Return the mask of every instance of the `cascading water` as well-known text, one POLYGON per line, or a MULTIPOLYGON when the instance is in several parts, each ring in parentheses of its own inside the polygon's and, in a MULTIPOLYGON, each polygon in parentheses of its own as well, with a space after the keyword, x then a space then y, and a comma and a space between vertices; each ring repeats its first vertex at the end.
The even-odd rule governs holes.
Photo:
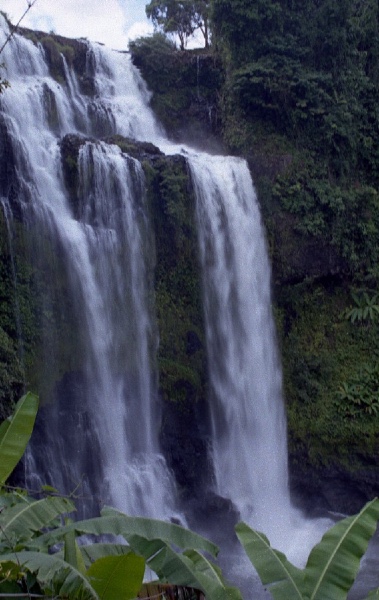
POLYGON ((1 118, 12 141, 19 188, 18 199, 25 221, 59 247, 73 315, 78 331, 77 350, 81 379, 63 389, 71 394, 65 406, 59 403, 50 409, 48 423, 39 431, 43 437, 43 466, 33 448, 29 455, 29 472, 39 479, 50 475, 53 485, 69 491, 83 479, 83 493, 110 503, 130 513, 170 518, 175 510, 175 490, 158 444, 159 414, 154 358, 157 342, 152 306, 151 267, 145 259, 150 238, 144 190, 145 186, 141 165, 111 144, 83 140, 79 153, 79 191, 76 207, 71 206, 63 182, 60 148, 61 137, 69 133, 95 137, 118 134, 152 142, 169 154, 184 153, 189 163, 196 193, 200 251, 203 273, 207 346, 211 395, 212 451, 217 493, 232 500, 244 518, 267 533, 277 546, 285 550, 294 527, 301 527, 290 507, 287 479, 285 420, 281 395, 281 374, 275 346, 270 304, 270 272, 257 202, 246 162, 230 157, 213 157, 168 143, 148 106, 149 92, 128 56, 88 43, 86 75, 94 80, 94 95, 82 95, 77 77, 62 55, 65 84, 59 84, 51 78, 42 48, 16 34, 6 47, 4 58, 12 85, 1 100, 1 118), (69 431, 69 442, 59 432, 69 431))
MULTIPOLYGON (((86 142, 79 150, 79 196, 75 212, 70 205, 63 183, 59 141, 68 132, 96 135, 99 130, 107 134, 114 133, 118 118, 122 117, 122 133, 142 135, 144 113, 127 112, 132 100, 115 97, 111 75, 98 48, 89 46, 87 55, 91 70, 95 68, 105 75, 96 81, 101 93, 93 99, 81 97, 74 72, 70 73, 67 86, 61 86, 49 76, 43 50, 19 36, 14 36, 6 48, 7 73, 13 86, 2 99, 1 116, 11 139, 19 187, 18 200, 29 228, 41 231, 41 236, 58 245, 68 287, 65 292, 70 299, 78 331, 76 345, 81 350, 81 377, 76 398, 66 398, 64 403, 52 408, 38 429, 39 436, 28 455, 27 477, 32 486, 39 481, 51 483, 63 491, 71 491, 80 483, 82 495, 96 498, 98 503, 109 502, 131 514, 146 514, 157 517, 170 517, 174 511, 174 487, 164 460, 159 451, 158 434, 160 420, 154 359, 157 340, 151 303, 153 293, 147 257, 151 242, 145 203, 145 182, 141 165, 112 145, 86 142), (39 443, 43 446, 42 453, 35 450, 39 443), (55 110, 52 124, 51 106, 55 110)), ((129 92, 139 97, 146 93, 137 73, 127 69, 129 92)), ((148 128, 154 126, 153 118, 146 108, 148 128)))
POLYGON ((188 158, 197 197, 197 219, 201 262, 202 266, 207 349, 209 368, 212 452, 215 475, 215 487, 218 494, 231 500, 238 509, 241 518, 268 536, 272 546, 286 552, 291 559, 300 564, 307 558, 307 554, 330 522, 323 520, 308 521, 291 506, 288 483, 286 420, 283 403, 281 368, 276 346, 275 329, 271 309, 270 268, 263 228, 254 188, 246 162, 232 157, 213 157, 200 154, 188 158))
POLYGON ((245 161, 231 158, 198 156, 189 160, 196 189, 200 248, 204 285, 204 305, 211 394, 212 443, 217 492, 224 497, 231 498, 245 519, 255 515, 256 527, 266 527, 278 509, 278 502, 285 513, 288 502, 286 425, 281 392, 281 372, 276 350, 270 298, 270 270, 261 220, 249 172, 245 161))

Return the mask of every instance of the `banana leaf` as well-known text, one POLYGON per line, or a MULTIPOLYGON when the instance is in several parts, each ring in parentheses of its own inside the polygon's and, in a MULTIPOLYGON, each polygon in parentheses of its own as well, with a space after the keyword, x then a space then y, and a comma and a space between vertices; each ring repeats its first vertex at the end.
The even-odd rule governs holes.
POLYGON ((270 586, 269 591, 276 600, 304 600, 303 589, 304 575, 302 571, 290 563, 284 554, 272 548, 267 537, 263 533, 253 530, 246 524, 242 522, 237 524, 235 529, 238 537, 245 550, 246 553, 256 570, 263 584, 270 586))
POLYGON ((0 485, 4 484, 22 457, 32 432, 38 408, 38 397, 34 394, 28 393, 20 399, 16 405, 14 414, 0 424, 0 485))
POLYGON ((73 511, 75 507, 72 502, 65 498, 59 497, 50 497, 40 500, 30 502, 30 499, 26 499, 24 503, 19 503, 11 507, 4 509, 0 515, 0 541, 17 544, 28 541, 34 533, 50 525, 57 516, 73 511))
POLYGON ((64 536, 64 560, 84 575, 86 575, 86 568, 83 556, 79 547, 76 540, 75 532, 71 531, 64 536))
POLYGON ((47 593, 70 598, 70 600, 100 600, 97 593, 90 583, 86 576, 81 573, 71 565, 55 555, 51 555, 40 552, 24 551, 0 555, 0 563, 7 562, 12 562, 23 567, 36 575, 37 580, 42 589, 47 593))
POLYGON ((161 540, 147 540, 138 536, 130 536, 129 542, 133 549, 144 557, 148 566, 157 574, 160 580, 172 584, 194 588, 202 591, 208 600, 242 600, 240 592, 235 588, 229 587, 222 577, 220 569, 194 550, 189 550, 182 554, 175 552, 168 544, 161 540))
POLYGON ((101 543, 96 543, 92 544, 87 544, 79 547, 85 564, 87 568, 94 562, 99 559, 109 556, 119 556, 128 554, 132 551, 130 547, 125 544, 101 543))
POLYGON ((101 516, 83 521, 75 522, 43 535, 33 541, 33 547, 37 549, 44 546, 50 546, 62 540, 65 534, 70 531, 75 531, 76 535, 95 535, 100 536, 107 535, 122 536, 128 541, 131 536, 136 535, 149 540, 159 539, 183 549, 194 549, 208 552, 217 557, 218 547, 210 541, 195 533, 178 525, 144 517, 130 517, 118 511, 109 508, 102 511, 101 516))
POLYGON ((359 569, 361 559, 366 551, 370 540, 376 529, 379 517, 379 499, 374 499, 365 505, 363 509, 358 514, 344 519, 340 521, 325 533, 321 541, 311 550, 305 570, 305 592, 310 600, 343 600, 353 584, 359 569))
POLYGON ((116 556, 107 556, 99 559, 93 563, 87 572, 91 584, 98 594, 100 600, 131 600, 136 597, 142 585, 145 568, 145 562, 143 558, 132 553, 116 556))

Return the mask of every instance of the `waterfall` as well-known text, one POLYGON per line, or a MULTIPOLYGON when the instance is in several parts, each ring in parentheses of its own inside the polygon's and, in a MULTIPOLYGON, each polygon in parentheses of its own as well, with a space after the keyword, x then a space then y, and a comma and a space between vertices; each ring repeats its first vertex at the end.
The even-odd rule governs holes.
POLYGON ((270 269, 263 230, 255 193, 245 161, 231 158, 199 156, 189 159, 197 197, 197 212, 204 291, 204 306, 211 392, 212 446, 217 492, 222 496, 232 499, 245 519, 250 520, 253 514, 257 528, 265 528, 277 512, 284 510, 288 502, 286 425, 281 390, 281 371, 276 349, 270 297, 270 269))
MULTIPOLYGON (((158 338, 154 319, 152 279, 148 255, 153 243, 147 216, 144 173, 139 162, 123 154, 117 146, 96 142, 85 142, 80 146, 78 164, 79 191, 76 207, 71 206, 63 181, 60 147, 60 140, 67 132, 91 136, 117 132, 145 138, 143 128, 159 131, 143 97, 148 93, 137 72, 128 67, 129 58, 117 53, 111 66, 106 52, 88 44, 87 56, 88 68, 94 77, 98 93, 92 98, 80 95, 76 74, 71 70, 66 85, 59 84, 50 76, 42 48, 16 34, 6 48, 4 58, 12 88, 1 99, 1 117, 11 141, 19 188, 17 200, 22 209, 23 219, 30 231, 37 232, 37 247, 30 250, 33 255, 45 251, 44 244, 56 249, 62 271, 61 283, 46 281, 46 314, 51 313, 53 291, 48 286, 60 286, 78 337, 69 343, 74 349, 71 381, 61 381, 59 394, 53 406, 45 407, 26 461, 27 479, 33 490, 42 482, 52 484, 62 491, 69 492, 79 487, 78 495, 94 500, 84 502, 87 515, 97 505, 109 503, 131 514, 144 514, 159 518, 169 518, 174 514, 175 492, 172 477, 159 450, 158 436, 160 420, 155 355, 158 338), (120 74, 121 63, 128 78, 120 74), (122 80, 121 90, 117 89, 117 80, 122 80), (131 104, 135 95, 138 104, 131 104)), ((46 351, 43 368, 47 374, 59 346, 65 344, 52 322, 47 328, 46 351)), ((66 74, 69 67, 62 57, 66 74)))
POLYGON ((281 366, 277 350, 271 303, 271 273, 264 232, 255 191, 246 162, 238 158, 193 154, 188 158, 196 193, 198 232, 202 272, 207 351, 209 371, 212 456, 215 474, 215 492, 221 496, 232 500, 242 519, 267 535, 272 546, 281 550, 299 566, 304 563, 312 546, 318 541, 330 522, 326 520, 307 521, 291 504, 288 483, 286 420, 283 403, 281 366))
MULTIPOLYGON (((211 430, 209 435, 215 480, 212 484, 217 494, 231 500, 243 518, 266 533, 275 546, 286 551, 290 540, 299 547, 309 537, 301 517, 290 506, 287 478, 286 426, 281 389, 281 375, 271 311, 270 268, 256 196, 246 162, 232 157, 210 156, 187 147, 170 144, 149 108, 149 91, 127 55, 87 42, 85 77, 92 82, 93 94, 83 95, 76 73, 61 55, 64 83, 51 78, 43 48, 15 34, 5 49, 3 57, 12 86, 0 100, 0 124, 6 129, 12 148, 17 179, 17 200, 23 219, 37 241, 31 251, 38 267, 39 250, 53 247, 59 266, 59 281, 46 283, 46 315, 58 302, 53 289, 59 289, 65 303, 60 329, 52 322, 46 330, 46 355, 42 366, 46 371, 66 345, 71 348, 72 377, 60 380, 56 402, 46 407, 27 457, 26 469, 31 487, 50 482, 62 491, 71 491, 80 484, 81 495, 92 498, 83 512, 107 502, 129 513, 170 519, 177 510, 175 486, 159 447, 160 412, 155 357, 159 338, 154 318, 153 261, 153 242, 145 194, 146 184, 141 164, 114 145, 94 140, 118 134, 157 145, 168 154, 181 153, 188 161, 196 197, 200 259, 203 276, 204 308, 209 375, 211 430), (69 133, 81 136, 78 164, 78 196, 73 205, 63 179, 60 142, 69 133), (65 339, 65 317, 74 327, 76 339, 65 339)), ((2 37, 8 28, 2 18, 2 37)))

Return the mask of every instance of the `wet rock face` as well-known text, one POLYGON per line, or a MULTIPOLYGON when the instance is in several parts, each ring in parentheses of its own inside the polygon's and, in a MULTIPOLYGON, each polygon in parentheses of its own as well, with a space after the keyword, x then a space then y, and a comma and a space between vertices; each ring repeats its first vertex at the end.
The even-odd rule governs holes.
POLYGON ((0 119, 0 162, 1 166, 0 173, 0 196, 8 199, 12 205, 13 208, 19 192, 19 185, 17 181, 14 152, 9 132, 4 121, 0 119))
POLYGON ((344 469, 338 464, 316 469, 304 466, 302 470, 297 463, 296 467, 291 469, 291 489, 294 501, 312 515, 318 515, 330 511, 345 514, 353 514, 359 512, 365 503, 378 495, 379 487, 379 470, 373 466, 369 466, 351 471, 344 469))
POLYGON ((19 33, 36 44, 41 44, 43 48, 49 67, 51 75, 60 83, 65 82, 65 71, 62 57, 76 72, 82 93, 88 96, 94 96, 96 92, 94 77, 94 73, 88 53, 88 44, 86 40, 79 40, 68 38, 62 36, 49 34, 45 32, 30 30, 26 28, 18 28, 19 33))
POLYGON ((195 404, 189 396, 185 401, 178 403, 166 400, 163 404, 163 424, 161 434, 161 445, 170 467, 174 472, 177 483, 185 492, 185 497, 194 499, 200 496, 203 497, 204 490, 212 479, 213 473, 208 457, 208 444, 205 431, 201 431, 201 422, 205 427, 204 415, 200 415, 205 409, 195 404))
MULTIPOLYGON (((66 134, 60 143, 63 174, 65 184, 70 197, 71 205, 74 214, 78 219, 80 216, 80 210, 78 194, 79 177, 78 166, 78 160, 80 148, 88 141, 95 142, 90 138, 84 138, 75 134, 66 134)), ((164 155, 157 147, 150 143, 146 142, 139 142, 119 135, 115 135, 104 138, 104 143, 113 144, 119 146, 122 152, 140 161, 147 160, 152 160, 156 157, 164 155)))

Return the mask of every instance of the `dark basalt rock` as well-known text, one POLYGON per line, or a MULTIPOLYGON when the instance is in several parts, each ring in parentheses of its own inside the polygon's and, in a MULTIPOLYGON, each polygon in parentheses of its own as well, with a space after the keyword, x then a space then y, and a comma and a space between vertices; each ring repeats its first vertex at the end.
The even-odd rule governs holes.
POLYGON ((17 200, 19 196, 20 189, 20 185, 17 177, 15 159, 12 141, 5 122, 1 118, 0 123, 0 196, 8 200, 15 214, 19 215, 20 212, 18 206, 17 200))
MULTIPOLYGON (((311 515, 318 516, 328 511, 346 514, 353 514, 359 512, 367 501, 371 500, 379 494, 379 470, 376 466, 358 468, 350 471, 339 464, 316 468, 310 465, 304 464, 302 468, 297 459, 295 465, 290 470, 291 475, 290 482, 294 501, 297 503, 311 515)), ((379 457, 372 457, 372 461, 379 463, 379 457)), ((294 459, 293 455, 290 459, 290 465, 294 459)))
MULTIPOLYGON (((80 148, 88 141, 95 143, 101 143, 93 138, 87 138, 74 134, 66 134, 60 142, 62 164, 64 180, 67 189, 69 193, 73 212, 76 218, 80 218, 80 210, 78 194, 79 175, 78 172, 78 158, 80 148)), ((140 161, 149 160, 153 160, 158 157, 164 156, 162 152, 152 143, 136 141, 119 135, 114 135, 104 138, 102 141, 108 144, 113 144, 119 146, 122 152, 140 161)))
POLYGON ((94 71, 89 58, 87 41, 83 39, 74 39, 68 38, 58 35, 52 35, 45 32, 30 30, 26 28, 20 27, 17 32, 37 44, 41 44, 45 53, 52 77, 62 84, 65 80, 65 75, 62 54, 68 64, 73 67, 77 75, 82 94, 92 97, 96 92, 94 76, 94 71))
POLYGON ((140 161, 158 156, 164 156, 163 152, 155 145, 149 142, 137 141, 117 134, 115 135, 104 138, 104 141, 109 144, 113 144, 120 147, 121 151, 140 161))
POLYGON ((192 498, 203 497, 204 490, 212 479, 213 475, 211 465, 208 459, 208 443, 206 432, 201 430, 201 424, 205 421, 204 408, 200 403, 195 403, 190 393, 186 400, 178 402, 167 400, 163 402, 163 420, 161 434, 161 445, 169 466, 174 473, 178 485, 183 489, 186 498, 192 498))

